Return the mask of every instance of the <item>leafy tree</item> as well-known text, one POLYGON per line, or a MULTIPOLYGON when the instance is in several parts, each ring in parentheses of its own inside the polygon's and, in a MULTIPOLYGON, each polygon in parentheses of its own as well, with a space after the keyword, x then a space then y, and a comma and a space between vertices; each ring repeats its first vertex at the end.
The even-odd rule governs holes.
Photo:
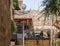
POLYGON ((57 15, 55 16, 60 15, 60 0, 44 0, 43 2, 43 6, 45 6, 44 11, 45 9, 46 13, 45 11, 46 15, 52 14, 53 15, 57 15))
POLYGON ((13 0, 13 5, 15 10, 20 10, 18 2, 18 0, 13 0))
MULTIPOLYGON (((49 17, 51 14, 52 25, 53 27, 53 20, 54 20, 53 16, 56 16, 56 20, 58 15, 59 17, 60 13, 60 0, 44 0, 43 2, 43 6, 45 6, 44 11, 45 9, 45 18, 49 17)), ((51 34, 51 46, 52 46, 52 40, 53 36, 52 35, 52 31, 51 34)))

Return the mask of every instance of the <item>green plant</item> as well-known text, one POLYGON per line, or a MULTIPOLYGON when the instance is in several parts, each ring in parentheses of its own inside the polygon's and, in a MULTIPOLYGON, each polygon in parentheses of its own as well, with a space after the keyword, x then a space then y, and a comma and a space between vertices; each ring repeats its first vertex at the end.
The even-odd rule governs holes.
POLYGON ((60 46, 60 39, 58 38, 57 37, 56 44, 58 46, 60 46))
POLYGON ((59 46, 60 46, 60 32, 58 32, 56 38, 56 45, 59 46))
POLYGON ((12 20, 11 25, 11 33, 17 32, 16 31, 16 29, 12 20))

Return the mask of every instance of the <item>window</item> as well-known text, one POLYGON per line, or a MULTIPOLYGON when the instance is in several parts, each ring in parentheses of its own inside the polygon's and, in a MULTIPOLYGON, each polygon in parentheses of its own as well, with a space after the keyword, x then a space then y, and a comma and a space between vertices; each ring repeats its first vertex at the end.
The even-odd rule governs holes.
POLYGON ((22 24, 18 24, 20 25, 17 25, 17 33, 21 33, 19 34, 23 33, 23 28, 22 24))

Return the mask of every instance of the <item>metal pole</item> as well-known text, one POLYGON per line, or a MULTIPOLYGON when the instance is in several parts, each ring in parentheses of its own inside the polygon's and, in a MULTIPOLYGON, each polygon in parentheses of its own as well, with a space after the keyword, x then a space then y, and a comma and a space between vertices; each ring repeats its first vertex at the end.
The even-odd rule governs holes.
POLYGON ((24 20, 23 22, 23 46, 24 46, 24 20))

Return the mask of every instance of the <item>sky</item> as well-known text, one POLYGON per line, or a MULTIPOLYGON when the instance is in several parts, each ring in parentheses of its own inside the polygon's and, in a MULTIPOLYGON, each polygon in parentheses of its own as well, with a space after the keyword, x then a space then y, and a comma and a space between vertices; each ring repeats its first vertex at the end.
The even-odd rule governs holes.
POLYGON ((34 10, 39 10, 37 9, 42 10, 43 8, 41 5, 43 0, 23 0, 23 4, 27 5, 26 6, 26 10, 31 10, 29 9, 34 10))

